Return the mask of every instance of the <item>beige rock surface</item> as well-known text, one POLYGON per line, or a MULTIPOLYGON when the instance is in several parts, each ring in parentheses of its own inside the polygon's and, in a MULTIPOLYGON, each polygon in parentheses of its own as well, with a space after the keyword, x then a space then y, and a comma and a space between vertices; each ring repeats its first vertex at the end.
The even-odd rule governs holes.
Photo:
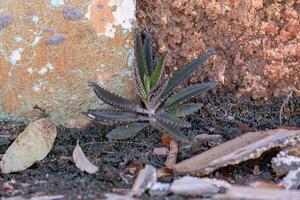
POLYGON ((82 126, 86 121, 82 119, 81 112, 91 108, 97 107, 99 102, 87 84, 88 80, 95 81, 109 89, 128 97, 133 97, 132 76, 133 65, 132 32, 132 21, 135 17, 135 2, 131 0, 67 0, 37 0, 33 1, 11 0, 1 0, 0 6, 0 121, 9 117, 18 118, 34 118, 44 114, 49 115, 53 121, 71 126, 82 126))

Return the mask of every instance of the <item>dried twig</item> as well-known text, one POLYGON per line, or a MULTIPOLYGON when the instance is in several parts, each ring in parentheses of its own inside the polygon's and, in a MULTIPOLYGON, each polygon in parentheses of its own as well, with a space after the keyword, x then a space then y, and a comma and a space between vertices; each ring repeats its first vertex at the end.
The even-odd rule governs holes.
POLYGON ((176 140, 172 139, 171 138, 170 145, 170 149, 168 153, 167 158, 165 162, 165 166, 169 168, 170 168, 174 165, 176 164, 178 151, 178 142, 176 140))

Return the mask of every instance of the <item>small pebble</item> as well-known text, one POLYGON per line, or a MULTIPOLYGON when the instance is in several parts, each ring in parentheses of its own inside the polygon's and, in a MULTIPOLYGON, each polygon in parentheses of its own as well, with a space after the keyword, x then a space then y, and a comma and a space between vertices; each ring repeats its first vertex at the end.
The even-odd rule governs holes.
POLYGON ((3 15, 5 16, 0 16, 0 31, 11 24, 13 19, 12 17, 8 15, 3 15))
POLYGON ((47 40, 47 44, 50 45, 55 45, 59 43, 64 41, 65 40, 65 36, 62 34, 57 34, 53 36, 47 40))
POLYGON ((164 147, 160 147, 162 148, 154 148, 153 153, 154 155, 159 156, 166 156, 168 153, 168 148, 164 147))
POLYGON ((76 8, 74 7, 69 7, 65 9, 64 8, 63 14, 64 12, 64 17, 70 20, 79 20, 83 18, 84 17, 84 13, 76 8))

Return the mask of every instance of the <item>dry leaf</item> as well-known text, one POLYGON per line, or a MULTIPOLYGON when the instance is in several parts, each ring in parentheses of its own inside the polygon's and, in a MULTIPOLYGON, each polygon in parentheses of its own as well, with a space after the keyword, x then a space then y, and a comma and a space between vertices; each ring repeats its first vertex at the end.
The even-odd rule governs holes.
POLYGON ((206 151, 189 159, 183 161, 173 166, 172 169, 175 174, 192 174, 201 176, 206 175, 220 168, 225 166, 238 164, 242 162, 250 159, 254 159, 259 157, 266 151, 276 147, 285 147, 289 145, 298 143, 300 138, 300 130, 293 130, 275 129, 275 130, 255 132, 251 132, 217 146, 206 151))
POLYGON ((26 128, 17 138, 7 150, 4 155, 0 163, 1 173, 8 173, 20 171, 26 169, 36 162, 41 160, 47 156, 51 149, 53 145, 55 139, 57 135, 57 131, 56 127, 45 118, 43 118, 29 124, 26 128))
POLYGON ((97 172, 98 171, 98 167, 97 167, 90 162, 86 157, 78 143, 78 141, 77 140, 77 144, 73 152, 73 159, 77 168, 78 168, 82 171, 84 171, 90 174, 93 174, 97 172))

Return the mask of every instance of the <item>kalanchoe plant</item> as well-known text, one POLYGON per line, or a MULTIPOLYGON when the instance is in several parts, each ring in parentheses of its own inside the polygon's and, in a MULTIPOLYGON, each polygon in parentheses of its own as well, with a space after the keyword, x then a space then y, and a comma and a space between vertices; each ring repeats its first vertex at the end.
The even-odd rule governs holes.
POLYGON ((183 128, 190 128, 191 124, 179 118, 193 113, 199 110, 202 105, 195 103, 184 103, 188 100, 202 92, 214 87, 215 83, 210 82, 197 84, 189 86, 174 93, 176 87, 190 77, 194 71, 206 61, 214 53, 210 51, 200 56, 189 64, 184 67, 171 77, 167 77, 165 73, 165 56, 158 61, 153 60, 153 53, 151 43, 151 36, 148 34, 145 35, 144 43, 143 45, 141 33, 138 30, 135 35, 135 48, 136 66, 134 71, 136 86, 136 92, 140 98, 140 103, 125 99, 107 90, 93 82, 89 82, 89 86, 93 89, 98 98, 110 106, 114 107, 114 109, 96 110, 88 110, 87 115, 91 118, 105 123, 121 125, 111 131, 107 136, 111 139, 124 139, 133 136, 147 127, 151 126, 161 130, 173 136, 174 138, 182 141, 188 139, 181 130, 183 128))

